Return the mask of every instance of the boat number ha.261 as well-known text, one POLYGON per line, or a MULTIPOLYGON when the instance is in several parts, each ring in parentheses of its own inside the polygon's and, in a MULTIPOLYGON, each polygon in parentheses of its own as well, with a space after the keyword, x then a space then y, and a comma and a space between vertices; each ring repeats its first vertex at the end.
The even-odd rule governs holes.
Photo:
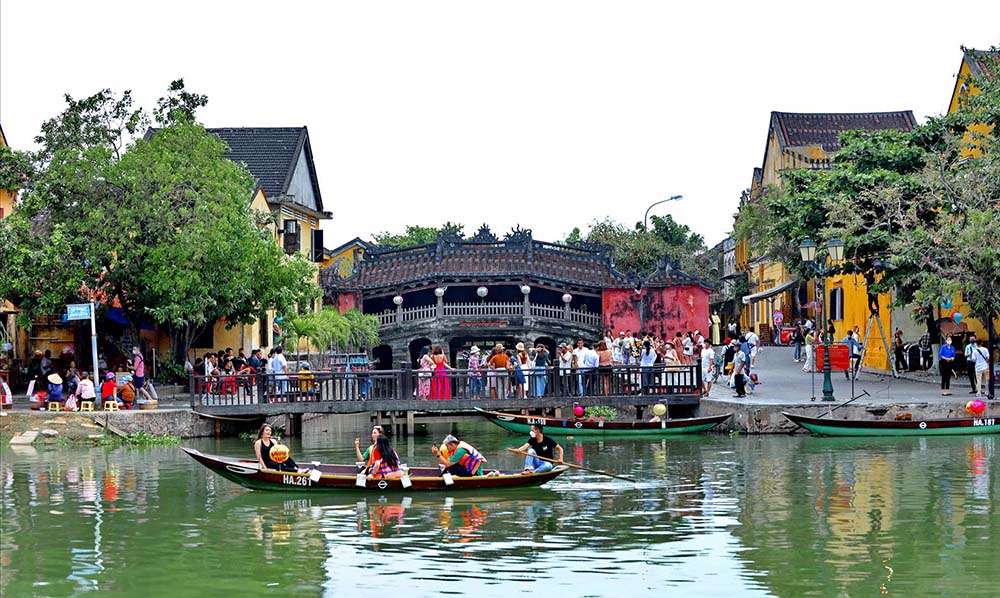
POLYGON ((283 484, 291 485, 306 486, 311 486, 311 479, 307 476, 297 476, 286 474, 282 476, 282 480, 283 484))
POLYGON ((986 419, 974 419, 973 424, 975 426, 991 426, 995 425, 995 418, 988 418, 986 419))

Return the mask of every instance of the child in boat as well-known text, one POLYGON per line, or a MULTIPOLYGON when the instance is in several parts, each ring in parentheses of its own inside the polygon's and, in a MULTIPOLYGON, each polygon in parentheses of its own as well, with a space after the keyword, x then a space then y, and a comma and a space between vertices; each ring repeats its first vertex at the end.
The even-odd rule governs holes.
POLYGON ((375 446, 379 456, 377 460, 372 463, 367 479, 394 479, 402 477, 403 473, 399 460, 398 455, 392 447, 387 437, 383 435, 379 435, 376 439, 375 446))

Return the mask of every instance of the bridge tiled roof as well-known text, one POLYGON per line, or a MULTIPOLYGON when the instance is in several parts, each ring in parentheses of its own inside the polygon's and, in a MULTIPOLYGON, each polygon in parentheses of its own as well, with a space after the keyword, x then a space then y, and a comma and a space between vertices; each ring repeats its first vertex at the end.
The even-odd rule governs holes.
POLYGON ((482 280, 510 280, 543 279, 599 288, 625 284, 626 277, 614 269, 608 256, 596 251, 580 250, 536 242, 528 243, 500 243, 493 244, 460 243, 453 246, 440 244, 415 247, 380 253, 369 250, 358 264, 355 274, 334 286, 359 288, 364 290, 402 286, 425 280, 449 280, 467 278, 482 280))
MULTIPOLYGON (((323 286, 329 289, 373 291, 395 289, 416 284, 458 281, 468 279, 485 282, 499 280, 516 282, 532 280, 541 280, 596 289, 632 287, 646 282, 620 272, 614 267, 613 250, 607 245, 564 245, 533 240, 527 230, 502 240, 480 236, 471 240, 442 237, 434 244, 395 249, 370 248, 356 265, 354 273, 349 278, 339 279, 334 269, 328 268, 322 272, 323 286)), ((665 269, 661 266, 647 282, 657 286, 692 283, 692 279, 678 270, 665 269)))

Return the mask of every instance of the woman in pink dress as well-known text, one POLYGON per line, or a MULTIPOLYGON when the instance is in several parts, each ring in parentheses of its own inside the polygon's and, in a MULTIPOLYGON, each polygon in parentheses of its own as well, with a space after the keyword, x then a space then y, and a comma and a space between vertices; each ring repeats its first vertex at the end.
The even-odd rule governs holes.
POLYGON ((435 345, 432 350, 431 354, 431 358, 434 365, 434 371, 431 386, 431 400, 450 400, 451 396, 450 382, 450 378, 448 370, 453 369, 447 364, 447 359, 440 346, 435 345))
POLYGON ((418 381, 417 390, 417 396, 421 399, 429 399, 431 392, 431 380, 434 363, 430 356, 430 347, 426 346, 421 349, 421 353, 418 362, 418 368, 417 377, 418 381))

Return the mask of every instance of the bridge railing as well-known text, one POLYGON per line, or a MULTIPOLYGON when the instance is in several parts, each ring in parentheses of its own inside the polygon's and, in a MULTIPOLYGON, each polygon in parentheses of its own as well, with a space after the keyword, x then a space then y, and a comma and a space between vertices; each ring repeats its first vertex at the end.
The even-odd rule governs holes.
POLYGON ((504 399, 558 397, 618 397, 639 395, 700 396, 702 387, 701 369, 696 365, 639 367, 615 365, 607 368, 579 369, 550 367, 542 369, 523 369, 523 385, 514 371, 484 369, 477 370, 453 369, 442 371, 425 371, 408 369, 353 372, 320 370, 310 373, 191 376, 191 408, 206 406, 217 407, 296 402, 355 402, 359 404, 369 400, 399 400, 504 399))

